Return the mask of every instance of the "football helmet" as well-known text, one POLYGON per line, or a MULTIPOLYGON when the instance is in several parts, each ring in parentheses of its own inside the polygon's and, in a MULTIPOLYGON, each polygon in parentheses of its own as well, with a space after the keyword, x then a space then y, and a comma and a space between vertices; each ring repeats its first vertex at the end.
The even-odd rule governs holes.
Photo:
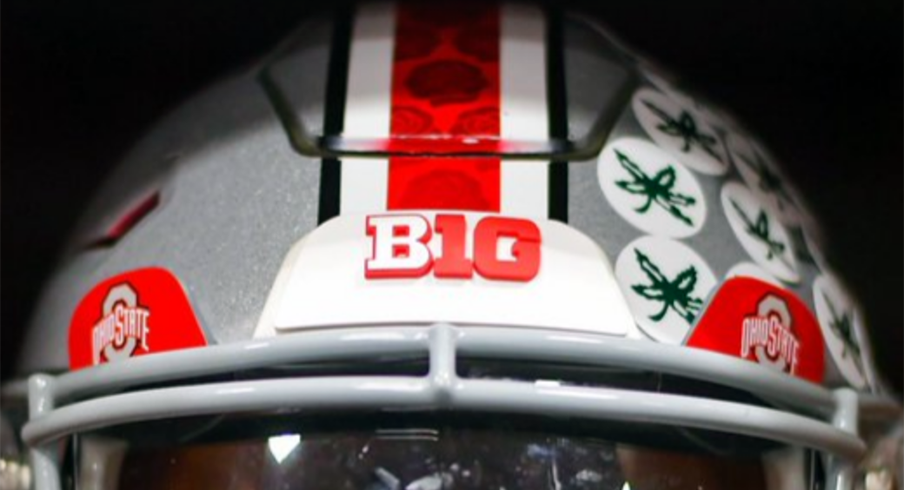
POLYGON ((758 489, 859 488, 892 474, 895 450, 868 451, 902 416, 875 369, 860 307, 822 255, 823 234, 774 157, 745 127, 591 21, 555 7, 368 3, 311 18, 268 58, 181 106, 135 146, 89 208, 36 311, 23 351, 18 380, 4 387, 4 420, 21 438, 4 429, 2 474, 10 489, 34 484, 35 488, 432 489, 758 489))

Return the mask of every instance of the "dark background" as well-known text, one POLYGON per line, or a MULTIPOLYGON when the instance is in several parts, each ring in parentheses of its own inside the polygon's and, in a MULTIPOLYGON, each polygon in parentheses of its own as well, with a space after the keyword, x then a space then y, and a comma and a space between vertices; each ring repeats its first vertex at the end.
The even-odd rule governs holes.
MULTIPOLYGON (((901 0, 828 2, 821 0, 769 1, 624 1, 568 2, 599 17, 631 44, 680 74, 710 97, 730 108, 771 146, 799 184, 836 247, 830 253, 865 305, 879 362, 900 393, 902 388, 902 301, 904 180, 902 106, 904 55, 902 48, 902 4, 901 0)), ((262 55, 318 4, 303 0, 280 2, 222 0, 215 2, 160 1, 156 2, 15 0, 2 2, 2 283, 2 374, 10 374, 18 343, 40 287, 51 270, 64 239, 92 192, 120 155, 159 117, 181 100, 244 63, 262 55)))

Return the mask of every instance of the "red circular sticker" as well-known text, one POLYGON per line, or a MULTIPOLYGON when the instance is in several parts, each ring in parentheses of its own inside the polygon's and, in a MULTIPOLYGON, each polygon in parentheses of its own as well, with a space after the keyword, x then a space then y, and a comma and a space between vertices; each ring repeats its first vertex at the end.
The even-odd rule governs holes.
POLYGON ((743 358, 812 382, 821 383, 824 376, 824 341, 817 321, 805 304, 790 291, 754 278, 736 277, 726 280, 714 296, 705 312, 687 341, 687 345, 743 358))
POLYGON ((115 362, 138 356, 154 353, 207 345, 207 342, 182 286, 173 274, 163 268, 147 268, 124 273, 106 280, 97 285, 85 296, 76 309, 70 326, 69 337, 70 368, 74 370, 109 362, 115 362))

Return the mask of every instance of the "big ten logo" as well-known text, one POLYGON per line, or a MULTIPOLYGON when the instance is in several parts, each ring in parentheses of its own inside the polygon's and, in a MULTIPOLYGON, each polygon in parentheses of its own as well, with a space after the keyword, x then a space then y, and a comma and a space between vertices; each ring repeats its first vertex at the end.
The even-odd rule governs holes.
POLYGON ((437 214, 432 222, 425 216, 416 214, 367 216, 366 233, 371 240, 370 256, 365 262, 365 277, 369 279, 420 278, 431 272, 438 278, 470 279, 476 273, 486 279, 503 281, 526 282, 537 276, 540 267, 542 238, 539 227, 530 220, 489 215, 478 220, 471 232, 465 215, 437 214))

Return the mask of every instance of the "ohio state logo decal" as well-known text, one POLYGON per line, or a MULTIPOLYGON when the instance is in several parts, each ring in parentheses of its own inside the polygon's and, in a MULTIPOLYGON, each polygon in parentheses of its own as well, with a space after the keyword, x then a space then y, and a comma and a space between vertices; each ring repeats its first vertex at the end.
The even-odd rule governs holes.
POLYGON ((133 287, 127 283, 122 283, 111 288, 106 297, 103 304, 103 316, 92 329, 92 346, 93 364, 99 364, 103 362, 109 362, 133 356, 138 348, 145 352, 149 351, 148 340, 149 333, 148 322, 150 311, 146 308, 139 306, 137 293, 133 287))
POLYGON ((742 323, 742 340, 740 357, 754 359, 758 362, 792 374, 796 371, 799 361, 800 342, 791 327, 794 322, 787 304, 782 298, 770 293, 763 297, 757 305, 756 312, 746 317, 742 323))
POLYGON ((782 372, 818 383, 822 382, 824 374, 824 341, 816 319, 803 302, 788 290, 752 277, 734 277, 726 280, 713 298, 686 343, 690 346, 715 351, 749 360, 782 372))
POLYGON ((206 345, 206 340, 180 283, 170 272, 159 268, 148 268, 128 272, 109 279, 95 286, 81 302, 74 313, 70 329, 69 345, 70 367, 75 369, 112 362, 118 362, 133 357, 152 353, 206 345))

